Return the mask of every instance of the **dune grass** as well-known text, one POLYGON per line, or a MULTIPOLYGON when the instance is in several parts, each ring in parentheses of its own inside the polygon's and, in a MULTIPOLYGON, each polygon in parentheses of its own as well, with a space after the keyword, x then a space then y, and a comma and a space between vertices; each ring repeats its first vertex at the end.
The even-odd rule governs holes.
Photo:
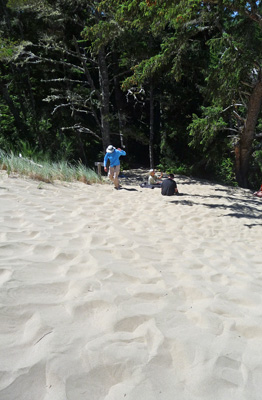
POLYGON ((101 183, 102 181, 101 177, 93 170, 84 166, 84 165, 79 162, 76 166, 63 161, 57 163, 45 161, 37 163, 32 160, 26 158, 18 157, 12 154, 11 155, 1 154, 0 157, 0 169, 6 170, 8 175, 16 174, 28 177, 32 179, 48 183, 54 183, 55 180, 65 181, 69 182, 78 181, 88 184, 97 183, 101 183))

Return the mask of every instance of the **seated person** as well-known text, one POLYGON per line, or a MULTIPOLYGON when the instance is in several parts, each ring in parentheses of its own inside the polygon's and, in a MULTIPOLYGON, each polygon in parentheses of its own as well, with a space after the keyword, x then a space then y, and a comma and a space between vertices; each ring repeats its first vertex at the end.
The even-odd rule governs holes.
POLYGON ((161 194, 165 196, 171 196, 175 194, 178 194, 178 191, 176 182, 174 180, 174 176, 171 172, 168 176, 168 178, 163 181, 161 187, 161 194))
POLYGON ((258 191, 253 193, 253 195, 257 196, 258 197, 262 197, 262 184, 260 188, 258 191))
POLYGON ((161 187, 160 186, 161 184, 161 180, 159 179, 161 179, 163 175, 162 171, 160 177, 158 178, 155 173, 154 169, 150 169, 149 174, 148 181, 148 185, 152 185, 161 187))

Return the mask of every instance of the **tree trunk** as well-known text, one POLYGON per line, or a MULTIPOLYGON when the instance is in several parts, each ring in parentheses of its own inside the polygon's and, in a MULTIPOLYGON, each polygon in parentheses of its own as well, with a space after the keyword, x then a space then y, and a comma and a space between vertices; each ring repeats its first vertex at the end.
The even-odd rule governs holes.
POLYGON ((12 29, 10 20, 8 11, 6 5, 6 1, 1 0, 0 3, 0 15, 4 16, 5 22, 7 26, 9 33, 11 33, 12 29))
POLYGON ((248 106, 247 115, 244 127, 238 144, 235 149, 236 171, 236 178, 239 185, 244 188, 248 188, 248 179, 249 165, 252 152, 252 146, 254 138, 255 130, 262 102, 262 86, 261 75, 254 88, 250 97, 248 106))
POLYGON ((40 150, 43 150, 43 140, 40 131, 39 127, 39 123, 37 115, 35 100, 31 83, 29 69, 27 65, 26 68, 26 78, 29 96, 31 104, 32 122, 35 133, 38 139, 38 143, 40 150))
POLYGON ((109 85, 108 70, 106 62, 105 49, 101 48, 98 54, 99 76, 100 84, 101 95, 102 93, 100 111, 101 115, 101 126, 102 136, 103 148, 105 152, 106 148, 110 143, 110 122, 109 124, 110 116, 110 94, 109 85))
POLYGON ((87 165, 87 159, 85 151, 83 142, 81 137, 81 133, 77 130, 76 129, 75 133, 77 137, 78 147, 80 155, 80 159, 83 164, 86 165, 87 165))
POLYGON ((120 146, 121 148, 125 148, 123 132, 126 124, 126 120, 124 111, 126 102, 126 99, 124 94, 122 90, 121 90, 119 65, 118 60, 117 54, 113 52, 114 70, 114 83, 115 99, 117 111, 118 118, 118 122, 120 141, 120 146))
MULTIPOLYGON (((99 91, 95 86, 94 82, 88 69, 86 62, 82 56, 80 50, 78 43, 74 35, 73 41, 74 39, 74 43, 76 50, 78 56, 81 61, 83 67, 85 72, 85 75, 89 84, 90 88, 94 94, 94 97, 95 95, 97 101, 100 102, 101 100, 101 95, 99 91)), ((99 129, 102 135, 101 127, 101 123, 98 116, 95 108, 93 104, 92 100, 90 101, 90 105, 92 112, 92 114, 99 129)))
POLYGON ((151 82, 150 87, 150 101, 149 99, 150 107, 150 128, 149 147, 149 154, 150 168, 153 169, 154 167, 154 156, 153 152, 154 138, 154 102, 153 89, 153 85, 151 82))
POLYGON ((119 77, 117 76, 114 77, 115 97, 117 110, 118 116, 119 135, 120 137, 120 146, 121 148, 125 148, 123 137, 123 132, 125 124, 125 117, 123 107, 123 92, 121 91, 120 86, 119 77))
POLYGON ((3 98, 8 106, 10 111, 14 118, 14 123, 18 131, 24 134, 27 130, 26 126, 25 125, 20 116, 19 110, 17 108, 9 94, 7 87, 8 86, 3 83, 0 83, 0 94, 1 92, 3 98))

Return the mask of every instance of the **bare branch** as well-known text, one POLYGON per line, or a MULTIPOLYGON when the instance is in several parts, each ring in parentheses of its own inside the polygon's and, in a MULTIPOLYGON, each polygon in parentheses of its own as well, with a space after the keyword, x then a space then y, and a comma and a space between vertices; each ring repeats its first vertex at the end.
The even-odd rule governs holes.
POLYGON ((243 98, 242 93, 243 92, 239 92, 239 95, 245 108, 247 109, 247 105, 243 98))
POLYGON ((223 110, 221 111, 224 112, 225 112, 229 109, 233 107, 240 106, 244 106, 244 104, 239 103, 241 104, 235 103, 237 104, 232 104, 223 110))
POLYGON ((23 62, 36 64, 38 63, 47 62, 53 64, 63 65, 68 67, 73 68, 83 73, 84 73, 84 69, 83 68, 79 66, 65 61, 55 60, 48 58, 36 55, 30 51, 21 51, 17 57, 18 59, 20 58, 23 62))
POLYGON ((98 100, 100 100, 101 96, 99 91, 96 88, 85 61, 80 52, 80 50, 76 39, 74 36, 74 42, 76 50, 76 51, 83 66, 84 67, 80 69, 85 73, 86 76, 93 93, 95 93, 98 100))
POLYGON ((252 96, 251 95, 251 93, 243 91, 241 91, 242 94, 248 97, 252 96))
MULTIPOLYGON (((41 44, 37 44, 29 43, 28 47, 34 47, 46 50, 46 49, 50 50, 59 51, 63 54, 66 54, 79 59, 79 55, 78 53, 63 47, 50 45, 49 43, 45 44, 46 43, 41 44)), ((94 60, 88 57, 84 49, 82 49, 81 58, 95 66, 97 66, 97 62, 94 60)))
POLYGON ((84 127, 80 124, 76 124, 70 127, 62 127, 61 129, 62 131, 67 130, 77 130, 82 133, 88 133, 94 136, 101 141, 102 141, 102 138, 97 134, 93 131, 88 128, 84 127))
MULTIPOLYGON (((98 101, 102 100, 101 99, 101 95, 100 93, 96 88, 94 82, 88 69, 87 65, 85 61, 82 57, 80 51, 78 43, 75 37, 74 36, 74 41, 75 47, 83 66, 84 71, 90 86, 91 90, 92 90, 90 98, 91 99, 93 93, 95 94, 98 101)), ((91 109, 96 122, 100 129, 101 129, 101 124, 95 109, 91 100, 90 104, 91 109)))
POLYGON ((253 89, 253 85, 250 84, 246 82, 242 81, 241 82, 242 84, 252 89, 253 89))
POLYGON ((234 110, 233 113, 236 118, 242 122, 246 123, 245 122, 245 119, 242 117, 234 110))
POLYGON ((48 80, 42 79, 39 81, 44 82, 66 82, 77 83, 84 84, 88 84, 90 83, 86 81, 76 80, 67 78, 63 77, 65 78, 61 78, 47 79, 48 80))
MULTIPOLYGON (((226 127, 228 128, 224 128, 221 130, 227 130, 235 132, 239 134, 239 130, 238 129, 230 128, 226 127)), ((230 137, 229 135, 228 137, 230 137)))
POLYGON ((65 107, 70 107, 73 105, 70 103, 66 104, 61 104, 55 107, 51 114, 51 115, 55 115, 53 114, 59 109, 65 107))
POLYGON ((83 110, 74 108, 74 111, 77 112, 81 113, 90 114, 91 112, 92 111, 83 110))

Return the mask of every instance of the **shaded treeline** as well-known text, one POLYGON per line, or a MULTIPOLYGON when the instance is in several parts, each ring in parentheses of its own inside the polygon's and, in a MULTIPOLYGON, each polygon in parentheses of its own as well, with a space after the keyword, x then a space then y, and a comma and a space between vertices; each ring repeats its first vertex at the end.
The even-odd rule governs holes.
POLYGON ((250 3, 222 1, 157 1, 115 0, 94 1, 74 0, 0 0, 0 115, 1 119, 0 148, 8 152, 21 152, 26 156, 81 162, 92 168, 95 161, 102 160, 104 150, 109 143, 126 148, 128 155, 125 161, 130 166, 136 164, 221 180, 231 184, 235 182, 244 187, 258 185, 261 180, 262 153, 260 128, 262 124, 261 115, 262 88, 261 73, 262 42, 260 2, 250 3))

